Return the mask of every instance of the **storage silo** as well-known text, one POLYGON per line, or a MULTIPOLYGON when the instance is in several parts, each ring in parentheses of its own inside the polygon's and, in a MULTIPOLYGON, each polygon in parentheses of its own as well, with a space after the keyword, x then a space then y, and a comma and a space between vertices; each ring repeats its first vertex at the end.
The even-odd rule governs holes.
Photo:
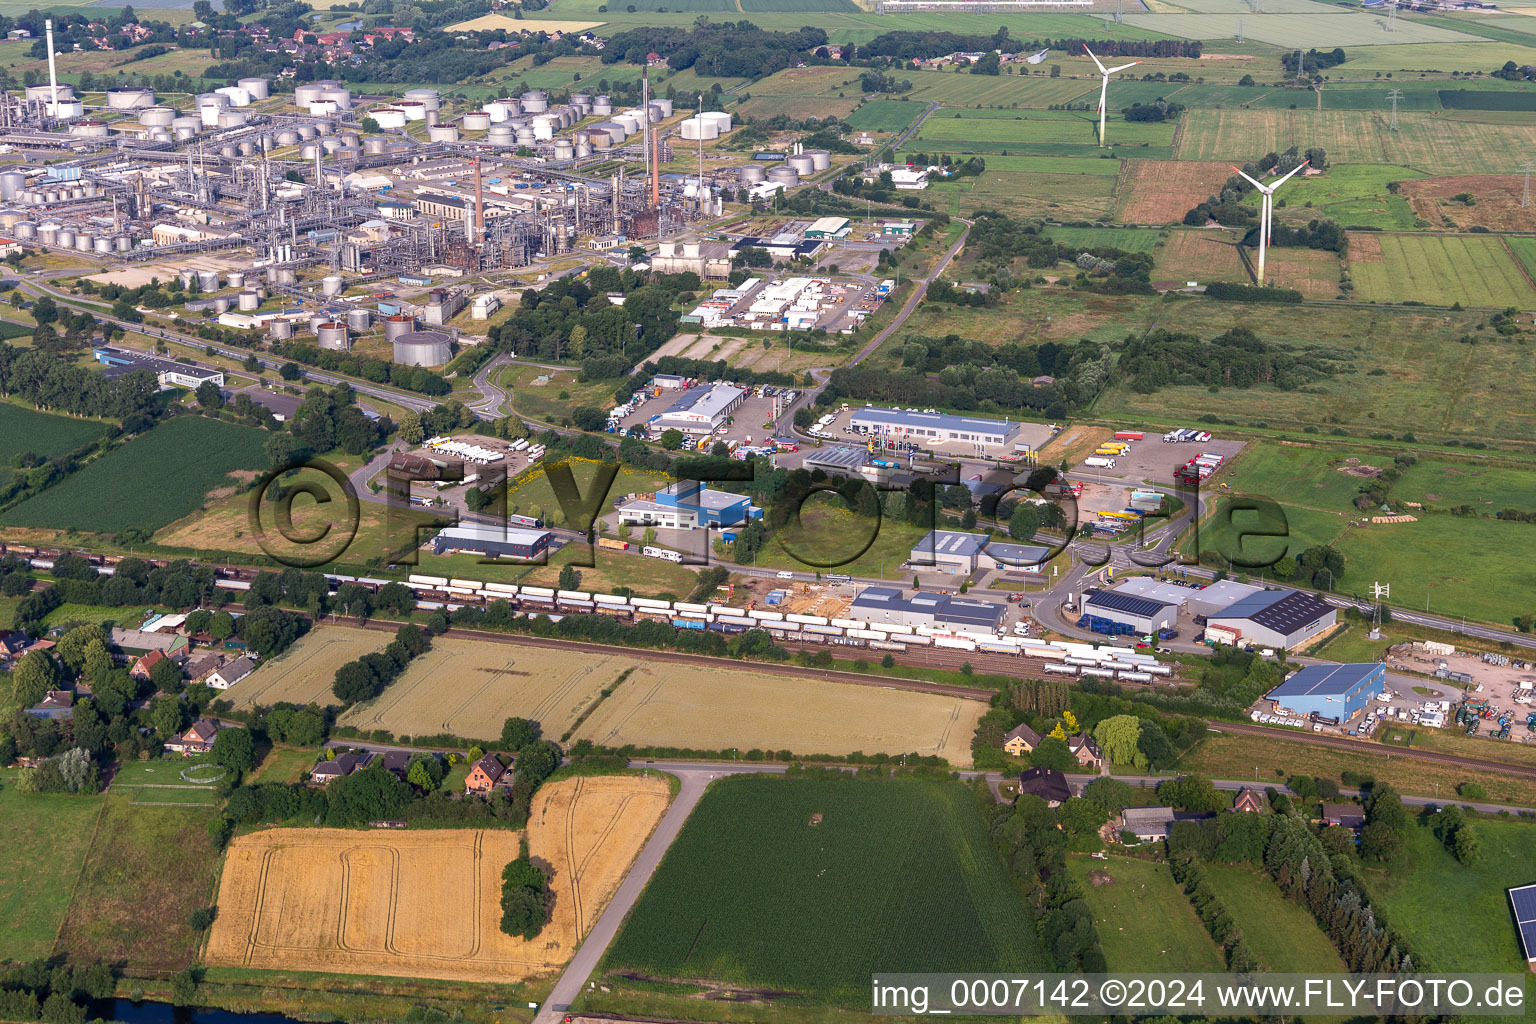
POLYGON ((291 339, 293 335, 293 328, 291 322, 285 319, 275 319, 269 322, 268 328, 270 336, 274 339, 279 340, 284 340, 291 339))
POLYGON ((125 234, 113 237, 113 246, 115 251, 120 252, 125 252, 133 249, 133 241, 131 236, 125 234))
POLYGON ((394 361, 408 366, 435 367, 445 365, 451 358, 451 340, 448 334, 435 331, 412 331, 394 338, 392 344, 394 361))
POLYGON ((25 189, 26 177, 24 173, 12 170, 0 174, 0 201, 10 202, 15 200, 18 194, 25 189))
POLYGON ((489 129, 491 122, 491 115, 484 110, 465 113, 460 121, 465 131, 484 131, 489 129))
POLYGON ((607 95, 598 95, 593 99, 592 108, 592 114, 599 116, 608 116, 612 114, 613 110, 611 98, 607 95))
POLYGON ((343 278, 337 275, 328 275, 322 279, 321 286, 321 292, 324 297, 334 297, 339 295, 343 292, 345 283, 343 278))
POLYGON ((217 272, 209 270, 202 270, 197 273, 200 289, 206 292, 216 291, 219 287, 219 276, 217 272))
POLYGON ((369 330, 371 326, 371 315, 370 310, 359 308, 348 311, 346 322, 349 330, 361 333, 369 330))
POLYGON ((331 321, 320 324, 316 330, 319 348, 338 351, 345 351, 349 349, 349 341, 346 325, 339 322, 331 321))
POLYGON ((807 154, 792 154, 785 159, 783 165, 793 170, 800 175, 809 175, 815 171, 814 162, 811 156, 807 154))
POLYGON ((452 124, 438 124, 429 126, 428 137, 430 142, 458 142, 458 128, 452 124))
POLYGON ((408 90, 403 96, 404 100, 419 102, 429 111, 440 111, 441 101, 438 90, 427 88, 408 90))
POLYGON ((769 182, 783 185, 787 188, 799 184, 799 174, 791 168, 786 166, 778 166, 768 171, 767 178, 769 182))
POLYGON ((514 145, 515 137, 514 131, 508 124, 493 124, 488 132, 487 141, 490 145, 502 147, 510 147, 514 145))
POLYGON ((762 165, 754 163, 741 167, 738 172, 738 180, 741 185, 748 186, 764 182, 767 176, 767 171, 762 165))
POLYGON ((394 314, 384 318, 384 327, 386 340, 393 342, 414 332, 416 327, 416 322, 414 316, 407 314, 394 314))
POLYGON ((259 308, 261 304, 261 298, 255 291, 243 291, 239 293, 237 300, 238 310, 248 312, 253 311, 259 308))
POLYGON ((238 87, 245 90, 254 100, 264 100, 270 98, 270 87, 268 79, 259 77, 241 78, 237 83, 238 87))
POLYGON ((522 111, 526 113, 543 113, 548 108, 547 94, 540 90, 531 90, 523 93, 520 99, 522 111))

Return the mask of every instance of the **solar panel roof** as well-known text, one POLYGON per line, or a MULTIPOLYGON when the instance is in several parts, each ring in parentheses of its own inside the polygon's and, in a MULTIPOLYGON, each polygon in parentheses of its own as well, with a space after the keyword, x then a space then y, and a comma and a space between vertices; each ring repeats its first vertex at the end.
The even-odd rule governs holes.
POLYGON ((1528 961, 1536 961, 1536 884, 1510 889, 1509 894, 1515 913, 1523 947, 1525 951, 1528 961))
POLYGON ((1095 591, 1088 596, 1087 603, 1096 606, 1149 618, 1160 614, 1170 605, 1164 602, 1113 591, 1095 591))

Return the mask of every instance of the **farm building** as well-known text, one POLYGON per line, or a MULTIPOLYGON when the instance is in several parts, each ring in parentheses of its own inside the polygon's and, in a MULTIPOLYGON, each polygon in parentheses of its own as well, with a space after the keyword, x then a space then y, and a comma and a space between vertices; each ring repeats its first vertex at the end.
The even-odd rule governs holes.
POLYGON ((1137 596, 1119 591, 1095 590, 1085 593, 1083 604, 1085 614, 1123 625, 1140 634, 1151 634, 1159 630, 1172 627, 1177 620, 1178 606, 1169 602, 1137 596))
POLYGON ((441 555, 447 552, 467 552, 495 558, 506 557, 521 559, 532 559, 542 556, 549 550, 551 535, 549 531, 485 525, 467 524, 444 529, 434 536, 432 542, 434 553, 441 555))
POLYGON ((1245 645, 1273 648, 1292 648, 1337 623, 1337 611, 1314 594, 1281 589, 1264 591, 1241 598, 1217 614, 1208 616, 1208 626, 1234 634, 1245 645))
POLYGON ((219 370, 197 366, 139 352, 107 346, 98 346, 93 351, 93 359, 102 365, 104 374, 111 379, 139 370, 150 372, 155 376, 161 390, 178 387, 194 390, 205 381, 211 381, 222 388, 225 375, 219 370))
POLYGON ((1143 841, 1153 841, 1167 838, 1173 824, 1179 821, 1198 821, 1213 816, 1209 813, 1176 811, 1166 807, 1128 807, 1122 813, 1122 829, 1129 831, 1143 841))
POLYGON ((1380 662, 1338 665, 1326 664, 1308 666, 1294 673, 1265 696, 1278 707, 1300 715, 1312 715, 1342 721, 1348 720, 1365 708, 1368 701, 1385 690, 1385 664, 1380 662))
POLYGON ((1350 803, 1324 803, 1319 806, 1323 824, 1330 826, 1339 826, 1357 830, 1364 827, 1365 821, 1365 815, 1364 808, 1359 805, 1350 803))
POLYGON ((1509 895, 1519 930, 1523 950, 1529 963, 1536 964, 1536 884, 1509 889, 1509 895))
POLYGON ((620 523, 678 529, 693 529, 702 526, 729 526, 762 516, 762 509, 751 505, 749 497, 710 489, 695 481, 684 480, 674 483, 655 493, 630 495, 616 509, 620 523))
POLYGON ((876 629, 882 623, 916 626, 929 625, 948 627, 959 630, 995 632, 1002 624, 1006 609, 1002 604, 920 591, 908 598, 900 588, 880 587, 865 587, 850 605, 850 616, 867 620, 876 629))
POLYGON ((991 539, 982 534, 947 530, 935 530, 930 532, 912 548, 909 554, 909 563, 914 566, 932 567, 950 573, 968 574, 979 569, 1034 567, 1046 560, 1049 555, 1048 548, 1035 545, 1025 545, 991 539))
POLYGON ((165 750, 186 756, 211 752, 217 732, 223 727, 217 720, 203 718, 198 720, 182 734, 164 744, 165 750))
POLYGON ((1026 724, 1021 723, 1005 734, 1002 746, 1003 750, 1014 757, 1034 750, 1041 740, 1040 735, 1026 724))
POLYGON ((1019 774, 1020 795, 1030 795, 1037 796, 1045 800, 1048 806, 1057 807, 1072 796, 1071 790, 1064 774, 1058 770, 1038 767, 1033 767, 1019 774))
POLYGON ((109 634, 110 645, 126 650, 157 650, 169 653, 174 653, 187 645, 187 638, 178 634, 163 634, 119 627, 113 627, 109 634))
POLYGON ((215 668, 208 673, 206 681, 207 685, 215 689, 227 689, 248 676, 256 667, 254 660, 248 656, 243 656, 227 664, 215 668))
POLYGON ((841 239, 847 237, 850 231, 850 223, 847 218, 826 216, 818 219, 805 229, 804 237, 808 239, 841 239))
POLYGON ((1024 424, 942 413, 911 412, 899 409, 868 407, 854 412, 848 425, 856 431, 862 430, 874 436, 937 442, 956 441, 990 445, 1002 445, 1012 442, 1024 424))
POLYGON ((745 389, 726 384, 716 384, 711 386, 685 390, 665 411, 651 418, 647 426, 654 432, 676 429, 686 434, 702 435, 710 433, 724 425, 729 416, 747 398, 745 389))
POLYGON ((1252 788, 1244 787, 1238 791, 1234 799, 1232 811, 1240 813, 1256 813, 1261 814, 1266 812, 1267 806, 1265 796, 1252 788))

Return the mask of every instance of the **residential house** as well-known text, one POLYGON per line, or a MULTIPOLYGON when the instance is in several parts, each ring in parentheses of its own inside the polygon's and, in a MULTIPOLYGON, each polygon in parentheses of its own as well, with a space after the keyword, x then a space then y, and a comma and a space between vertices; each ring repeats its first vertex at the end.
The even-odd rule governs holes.
POLYGON ((255 661, 249 656, 243 656, 209 672, 206 678, 206 684, 215 689, 227 689, 250 674, 256 666, 255 661))
POLYGON ((1069 749, 1080 765, 1097 770, 1102 768, 1104 760, 1099 748, 1093 738, 1086 733, 1081 733, 1071 737, 1068 742, 1069 749))
POLYGON ((2 631, 0 635, 0 662, 13 658, 19 657, 28 645, 28 636, 22 631, 2 631))
POLYGON ((1038 796, 1045 800, 1048 806, 1053 808, 1059 806, 1073 795, 1063 773, 1058 770, 1038 767, 1033 767, 1021 773, 1019 779, 1020 794, 1038 796))
POLYGON ((192 683, 197 684, 205 683, 209 675, 224 664, 225 656, 218 652, 211 652, 189 662, 184 669, 184 674, 192 683))
POLYGON ((1321 808, 1322 823, 1329 826, 1339 825, 1357 831, 1363 827, 1365 823, 1364 809, 1358 805, 1345 803, 1322 803, 1321 808))
POLYGON ((26 709, 27 714, 40 718, 59 720, 71 720, 73 711, 74 692, 67 690, 48 690, 44 700, 33 707, 26 709))
POLYGON ((508 767, 495 753, 487 753, 474 763, 466 779, 465 786, 466 794, 477 794, 486 795, 508 775, 508 767))
POLYGON ((1264 795, 1249 787, 1245 787, 1239 790, 1234 800, 1233 811, 1240 813, 1250 813, 1261 814, 1267 811, 1267 803, 1264 795))
POLYGON ((1215 816, 1211 813, 1178 811, 1165 807, 1128 807, 1121 813, 1122 831, 1129 831, 1143 841, 1153 841, 1167 838, 1173 824, 1180 821, 1199 821, 1215 816))
POLYGON ((137 659, 130 670, 130 677, 139 680, 147 681, 152 678, 151 673, 154 667, 161 662, 167 660, 167 655, 161 650, 153 650, 137 659))
POLYGON ((1040 735, 1026 724, 1022 723, 1005 734, 1002 749, 1009 754, 1017 757, 1034 750, 1041 740, 1040 735))
POLYGON ((412 756, 412 752, 408 751, 393 750, 382 753, 382 764, 385 769, 403 780, 409 770, 409 766, 412 756))
POLYGON ((211 752, 217 732, 222 728, 218 721, 206 718, 198 720, 181 735, 164 744, 165 751, 191 756, 211 752))
POLYGON ((325 785, 341 777, 349 775, 370 763, 373 755, 367 751, 359 754, 346 752, 317 764, 310 772, 311 781, 316 784, 325 785))

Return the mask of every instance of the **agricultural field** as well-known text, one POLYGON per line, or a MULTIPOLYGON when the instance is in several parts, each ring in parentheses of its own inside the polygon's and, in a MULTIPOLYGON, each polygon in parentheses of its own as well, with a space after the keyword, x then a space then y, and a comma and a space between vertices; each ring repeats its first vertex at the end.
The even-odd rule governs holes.
POLYGON ((0 863, 0 959, 23 961, 48 956, 69 904, 70 894, 90 846, 92 834, 106 798, 102 796, 23 794, 15 787, 19 773, 3 769, 0 773, 0 819, 4 824, 7 855, 0 863))
POLYGON ((534 941, 506 935, 499 929, 502 867, 518 856, 521 833, 509 830, 450 830, 380 833, 333 829, 274 829, 237 837, 228 852, 218 896, 219 911, 204 958, 209 965, 473 981, 511 981, 542 975, 564 965, 594 923, 669 802, 668 786, 661 778, 604 776, 571 778, 543 786, 535 796, 527 834, 531 856, 552 868, 553 918, 534 941))
POLYGON ((1368 301, 1393 302, 1412 300, 1439 306, 1461 305, 1496 308, 1529 305, 1536 301, 1536 287, 1521 265, 1497 235, 1368 234, 1351 231, 1347 237, 1347 260, 1358 298, 1368 301))
POLYGON ((1116 218, 1123 222, 1137 224, 1180 224, 1187 212, 1219 191, 1233 172, 1228 163, 1188 161, 1161 161, 1133 159, 1125 161, 1117 191, 1119 198, 1116 218))
POLYGON ((1248 8, 1229 9, 1238 5, 1234 2, 1225 13, 1126 13, 1123 20, 1128 24, 1190 39, 1218 40, 1225 44, 1240 33, 1249 40, 1268 43, 1288 48, 1374 47, 1387 40, 1399 44, 1452 44, 1468 42, 1476 38, 1467 34, 1401 18, 1395 32, 1388 36, 1384 30, 1385 16, 1362 12, 1347 12, 1318 5, 1318 10, 1305 13, 1284 12, 1255 14, 1248 8))
POLYGON ((1225 961, 1166 864, 1121 857, 1100 861, 1075 856, 1068 859, 1068 868, 1085 895, 1098 931, 1109 971, 1142 973, 1223 971, 1225 961))
POLYGON ((1109 246, 1126 252, 1147 253, 1153 252, 1162 234, 1154 229, 1113 227, 1095 228, 1053 227, 1048 229, 1049 237, 1063 244, 1087 248, 1109 246))
MULTIPOLYGON (((957 783, 908 779, 815 779, 743 775, 713 783, 669 850, 602 964, 605 985, 622 994, 632 980, 643 992, 665 992, 672 981, 687 981, 679 995, 706 987, 717 1000, 745 991, 787 1010, 810 1003, 867 1011, 872 973, 912 971, 1003 971, 1040 969, 1049 962, 984 830, 971 791, 957 783)), ((603 1010, 606 997, 588 994, 586 1009, 603 1010)))
MULTIPOLYGON (((1276 206, 1276 222, 1300 226, 1315 218, 1327 217, 1346 227, 1371 227, 1406 230, 1415 227, 1415 211, 1403 194, 1391 194, 1388 182, 1403 182, 1402 192, 1431 180, 1416 170, 1388 165, 1348 165, 1331 165, 1326 173, 1317 175, 1304 174, 1292 179, 1277 196, 1285 204, 1276 206)), ((1256 198, 1250 204, 1257 208, 1256 198)))
MULTIPOLYGON (((402 675, 376 699, 354 706, 339 723, 365 731, 385 729, 399 736, 444 733, 473 738, 494 739, 504 718, 515 716, 539 720, 548 734, 558 737, 568 730, 624 672, 640 663, 639 659, 615 647, 613 656, 485 641, 438 637, 429 652, 415 659, 402 675)), ((329 694, 328 676, 324 693, 329 694)))
MULTIPOLYGON (((613 663, 613 676, 593 681, 596 686, 607 685, 624 667, 634 666, 626 681, 586 719, 574 736, 602 746, 655 746, 715 750, 733 748, 788 749, 797 754, 916 753, 941 756, 954 765, 970 764, 970 739, 986 706, 980 702, 937 695, 882 690, 876 687, 755 671, 646 661, 643 656, 613 663)), ((545 723, 546 732, 555 732, 550 722, 545 723)))
MULTIPOLYGON (((1097 135, 1098 121, 1092 112, 1028 110, 1009 118, 973 116, 971 111, 944 109, 933 114, 921 124, 911 148, 954 153, 1006 154, 1033 153, 1048 155, 1089 157, 1097 154, 1088 151, 1101 149, 1097 135)), ((1112 149, 1121 156, 1144 155, 1152 159, 1170 154, 1176 126, 1170 123, 1130 122, 1111 116, 1107 129, 1112 149)))
POLYGON ((1225 229, 1175 229, 1157 252, 1152 273, 1153 280, 1167 280, 1181 283, 1190 280, 1206 283, 1213 281, 1248 282, 1248 275, 1238 252, 1237 242, 1241 235, 1225 229))
POLYGON ((1402 72, 1486 72, 1500 66, 1504 60, 1513 60, 1519 63, 1536 63, 1536 47, 1481 40, 1460 42, 1437 46, 1403 45, 1406 41, 1394 39, 1391 44, 1362 47, 1348 51, 1348 60, 1333 71, 1339 76, 1359 77, 1361 73, 1392 72, 1402 78, 1402 72))
POLYGON ((103 422, 38 412, 9 402, 0 402, 0 464, 8 465, 15 456, 28 452, 48 458, 72 451, 102 436, 108 427, 103 422))
POLYGON ((965 73, 930 71, 903 72, 899 77, 912 81, 913 89, 907 95, 916 100, 933 102, 956 107, 974 108, 979 104, 984 108, 1041 108, 1076 101, 1098 87, 1096 83, 1083 78, 1033 76, 1029 77, 972 75, 965 73))
POLYGON ((199 508, 212 491, 235 485, 233 474, 254 471, 266 465, 263 431, 191 415, 168 421, 89 464, 38 495, 13 508, 0 521, 6 525, 107 532, 135 529, 156 530, 199 508))
POLYGON ((895 100, 871 100, 864 103, 846 119, 851 128, 861 131, 898 133, 907 128, 925 108, 922 104, 895 100))
POLYGON ((1478 461, 1457 462, 1423 459, 1406 469, 1392 489, 1392 497, 1398 500, 1415 501, 1439 508, 1465 504, 1480 506, 1483 513, 1488 514, 1509 507, 1525 510, 1536 508, 1536 473, 1528 469, 1483 464, 1478 461))
POLYGON ((1271 247, 1267 252, 1265 273, 1271 285, 1299 290, 1306 300, 1328 300, 1339 296, 1341 265, 1337 254, 1324 250, 1271 247))
MULTIPOLYGON (((1345 528, 1349 519, 1341 513, 1330 513, 1280 502, 1279 508, 1267 505, 1259 509, 1235 508, 1228 515, 1225 503, 1218 500, 1216 512, 1199 527, 1198 551, 1215 552, 1230 561, 1246 565, 1253 574, 1268 572, 1268 568, 1287 554, 1294 558, 1309 548, 1331 543, 1345 528)), ((1193 552, 1196 547, 1192 537, 1181 544, 1181 550, 1193 552)))
MULTIPOLYGON (((1478 226, 1497 231, 1536 231, 1536 207, 1521 205, 1523 194, 1523 177, 1516 175, 1457 175, 1405 181, 1401 190, 1414 215, 1432 226, 1463 230, 1478 226), (1463 195, 1471 195, 1473 202, 1455 198, 1463 195)), ((1523 239, 1509 239, 1512 247, 1530 242, 1523 239)), ((1532 264, 1522 257, 1529 273, 1532 264)))
POLYGON ((366 654, 382 650, 391 638, 386 634, 347 626, 327 625, 312 630, 281 655, 259 665, 257 669, 223 693, 222 697, 231 701, 238 711, 259 705, 270 706, 283 701, 304 706, 312 702, 323 705, 334 702, 331 688, 335 673, 341 666, 366 654))
POLYGON ((1115 161, 1087 159, 1058 159, 1056 170, 1043 172, 994 170, 993 161, 1047 159, 1041 158, 987 155, 987 168, 981 174, 943 182, 932 182, 925 194, 934 197, 936 203, 947 199, 950 214, 966 214, 983 209, 1002 209, 1015 216, 1062 220, 1107 219, 1112 209, 1115 180, 1113 176, 1097 172, 1100 165, 1113 169, 1115 161))
POLYGON ((108 793, 53 953, 86 962, 100 961, 133 968, 175 971, 187 966, 196 955, 202 936, 186 923, 191 911, 211 905, 219 858, 210 841, 207 829, 214 815, 210 808, 149 806, 136 802, 134 795, 108 793))
POLYGON ((1235 493, 1267 497, 1290 504, 1308 508, 1342 512, 1352 510, 1351 503, 1364 484, 1379 477, 1381 468, 1393 464, 1390 455, 1365 455, 1298 444, 1259 444, 1249 445, 1232 464, 1223 479, 1235 493))
POLYGON ((1348 972, 1338 953, 1305 908, 1287 899, 1271 879, 1260 871, 1241 865, 1213 864, 1206 865, 1207 875, 1213 888, 1266 972, 1324 974, 1340 974, 1348 972))
POLYGON ((833 116, 844 118, 853 112, 863 96, 856 68, 818 66, 801 68, 788 68, 750 85, 744 92, 751 97, 737 109, 743 117, 770 118, 781 115, 797 119, 833 116))

